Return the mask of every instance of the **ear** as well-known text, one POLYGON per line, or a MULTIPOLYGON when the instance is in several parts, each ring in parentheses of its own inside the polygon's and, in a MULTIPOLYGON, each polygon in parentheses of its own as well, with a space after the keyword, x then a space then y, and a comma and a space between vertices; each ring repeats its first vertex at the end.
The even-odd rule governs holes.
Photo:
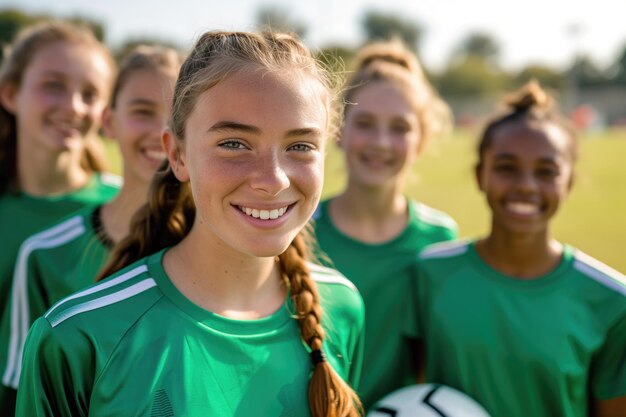
POLYGON ((16 107, 15 98, 17 89, 15 85, 7 82, 0 87, 0 104, 10 113, 14 115, 16 111, 16 107))
POLYGON ((166 153, 169 164, 176 178, 181 182, 185 182, 189 181, 188 171, 185 160, 184 150, 179 144, 179 142, 170 128, 166 128, 163 132, 162 137, 162 146, 166 153))
POLYGON ((568 193, 570 193, 576 181, 576 177, 577 177, 576 173, 573 169, 570 175, 567 186, 568 193))
POLYGON ((102 128, 107 138, 112 139, 116 139, 117 135, 114 122, 114 110, 108 106, 103 110, 102 119, 102 128))

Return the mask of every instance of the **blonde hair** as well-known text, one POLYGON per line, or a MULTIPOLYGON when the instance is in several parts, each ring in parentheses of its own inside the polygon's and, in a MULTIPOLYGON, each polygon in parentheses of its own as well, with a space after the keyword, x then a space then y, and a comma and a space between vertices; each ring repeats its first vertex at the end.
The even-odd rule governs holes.
POLYGON ((518 90, 506 96, 503 101, 505 110, 493 116, 487 123, 480 138, 478 148, 479 166, 481 165, 485 150, 490 146, 497 130, 505 125, 522 121, 551 122, 560 128, 570 136, 570 150, 573 162, 577 159, 578 149, 578 134, 573 124, 555 108, 556 102, 553 97, 546 92, 536 80, 532 80, 518 90))
POLYGON ((131 50, 121 61, 113 87, 110 99, 110 107, 115 108, 117 99, 120 92, 125 85, 132 74, 137 71, 142 70, 157 71, 166 73, 175 79, 177 76, 184 59, 183 55, 175 49, 169 47, 157 45, 139 45, 131 50))
MULTIPOLYGON (((12 44, 8 49, 0 70, 0 89, 11 84, 16 90, 21 86, 23 74, 35 55, 42 49, 51 44, 58 42, 65 42, 86 45, 100 53, 109 64, 112 71, 116 66, 107 48, 99 42, 88 28, 60 21, 47 21, 30 26, 19 32, 12 44)), ((17 134, 16 117, 0 104, 0 194, 10 190, 17 193, 20 188, 17 175, 17 134)), ((85 169, 92 171, 102 171, 106 169, 106 164, 101 144, 95 138, 87 140, 82 164, 85 169)))
POLYGON ((351 106, 358 91, 371 83, 385 81, 398 85, 406 95, 420 122, 421 136, 419 147, 420 151, 428 140, 451 128, 452 116, 449 107, 439 96, 434 88, 428 80, 416 56, 398 38, 394 40, 371 43, 360 50, 355 57, 353 66, 355 71, 346 83, 344 95, 344 119, 351 106))
MULTIPOLYGON (((312 56, 302 43, 290 35, 268 32, 259 34, 235 32, 208 32, 201 37, 182 66, 174 93, 171 128, 175 136, 181 141, 185 136, 185 124, 200 95, 236 72, 259 68, 268 71, 298 71, 319 81, 322 88, 321 99, 328 110, 332 114, 333 85, 331 76, 312 56)), ((354 392, 339 376, 326 360, 319 360, 325 334, 321 324, 322 310, 316 285, 307 266, 307 246, 301 232, 279 258, 283 275, 289 286, 302 339, 310 348, 315 358, 308 391, 309 405, 313 417, 344 417, 361 415, 360 401, 354 392)), ((195 207, 188 183, 179 183, 166 161, 155 177, 150 190, 148 203, 137 212, 132 222, 130 235, 114 249, 111 261, 99 275, 99 279, 120 269, 143 257, 178 243, 189 233, 195 218, 195 207)))

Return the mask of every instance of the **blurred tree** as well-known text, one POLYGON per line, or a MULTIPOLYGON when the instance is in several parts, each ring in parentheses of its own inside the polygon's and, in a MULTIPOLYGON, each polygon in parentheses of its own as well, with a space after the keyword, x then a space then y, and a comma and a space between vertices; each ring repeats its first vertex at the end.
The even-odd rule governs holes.
POLYGON ((446 69, 439 75, 435 76, 433 80, 439 92, 443 95, 451 96, 472 95, 484 97, 488 97, 498 93, 509 88, 511 83, 510 77, 505 73, 489 65, 482 57, 472 56, 468 56, 464 59, 451 61, 446 69))
POLYGON ((302 39, 306 36, 307 30, 306 25, 301 22, 295 20, 281 7, 277 5, 267 5, 269 6, 264 6, 259 9, 256 16, 257 26, 261 29, 271 29, 276 31, 280 31, 297 34, 302 39))
POLYGON ((460 43, 453 53, 452 59, 457 60, 462 60, 469 57, 473 57, 484 61, 490 65, 497 66, 500 56, 500 47, 497 41, 489 34, 481 32, 475 32, 467 35, 460 43))
POLYGON ((615 82, 622 85, 626 85, 626 42, 620 54, 619 54, 613 67, 614 76, 615 82))
POLYGON ((557 90, 566 87, 567 81, 565 75, 547 66, 534 64, 536 65, 529 65, 517 73, 514 78, 514 83, 516 87, 520 87, 532 79, 537 80, 542 86, 557 90))
POLYGON ((13 39, 16 33, 22 28, 32 23, 37 20, 37 18, 15 9, 4 9, 0 11, 0 44, 5 45, 10 43, 13 39))
POLYGON ((596 64, 589 56, 579 55, 574 61, 570 68, 566 70, 566 74, 575 85, 579 88, 591 87, 596 86, 605 85, 610 83, 610 77, 600 68, 596 64))
POLYGON ((392 14, 383 13, 375 11, 369 11, 365 13, 362 23, 365 33, 367 41, 386 40, 390 39, 394 37, 398 37, 404 41, 407 46, 417 53, 419 52, 419 45, 423 31, 421 26, 416 22, 412 20, 408 20, 392 14))

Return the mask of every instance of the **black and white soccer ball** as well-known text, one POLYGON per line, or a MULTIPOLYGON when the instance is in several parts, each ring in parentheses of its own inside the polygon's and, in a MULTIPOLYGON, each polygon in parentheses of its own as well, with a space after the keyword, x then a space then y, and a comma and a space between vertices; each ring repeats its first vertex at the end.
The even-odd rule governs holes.
POLYGON ((368 413, 366 417, 490 417, 484 408, 469 396, 448 386, 436 384, 418 384, 399 389, 389 394, 377 402, 368 413))

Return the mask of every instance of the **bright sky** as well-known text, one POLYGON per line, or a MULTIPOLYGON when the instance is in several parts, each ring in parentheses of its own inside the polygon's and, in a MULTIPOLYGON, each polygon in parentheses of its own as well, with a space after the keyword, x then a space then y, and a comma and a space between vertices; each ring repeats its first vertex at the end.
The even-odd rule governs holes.
POLYGON ((418 22, 426 30, 421 47, 423 60, 427 67, 437 69, 444 65, 454 47, 471 31, 483 31, 493 36, 501 46, 501 61, 508 69, 531 63, 543 63, 559 69, 570 64, 576 51, 589 55, 600 65, 604 66, 614 62, 626 45, 626 0, 416 0, 101 0, 3 0, 3 7, 13 6, 29 12, 66 16, 79 14, 97 19, 106 25, 108 43, 115 46, 129 37, 147 35, 172 40, 184 47, 189 47, 202 32, 213 29, 254 30, 257 10, 264 5, 280 6, 292 19, 304 23, 308 29, 306 41, 313 48, 339 44, 351 47, 359 45, 363 40, 361 21, 366 10, 374 10, 393 13, 418 22), (578 36, 567 30, 573 26, 579 27, 578 36))

